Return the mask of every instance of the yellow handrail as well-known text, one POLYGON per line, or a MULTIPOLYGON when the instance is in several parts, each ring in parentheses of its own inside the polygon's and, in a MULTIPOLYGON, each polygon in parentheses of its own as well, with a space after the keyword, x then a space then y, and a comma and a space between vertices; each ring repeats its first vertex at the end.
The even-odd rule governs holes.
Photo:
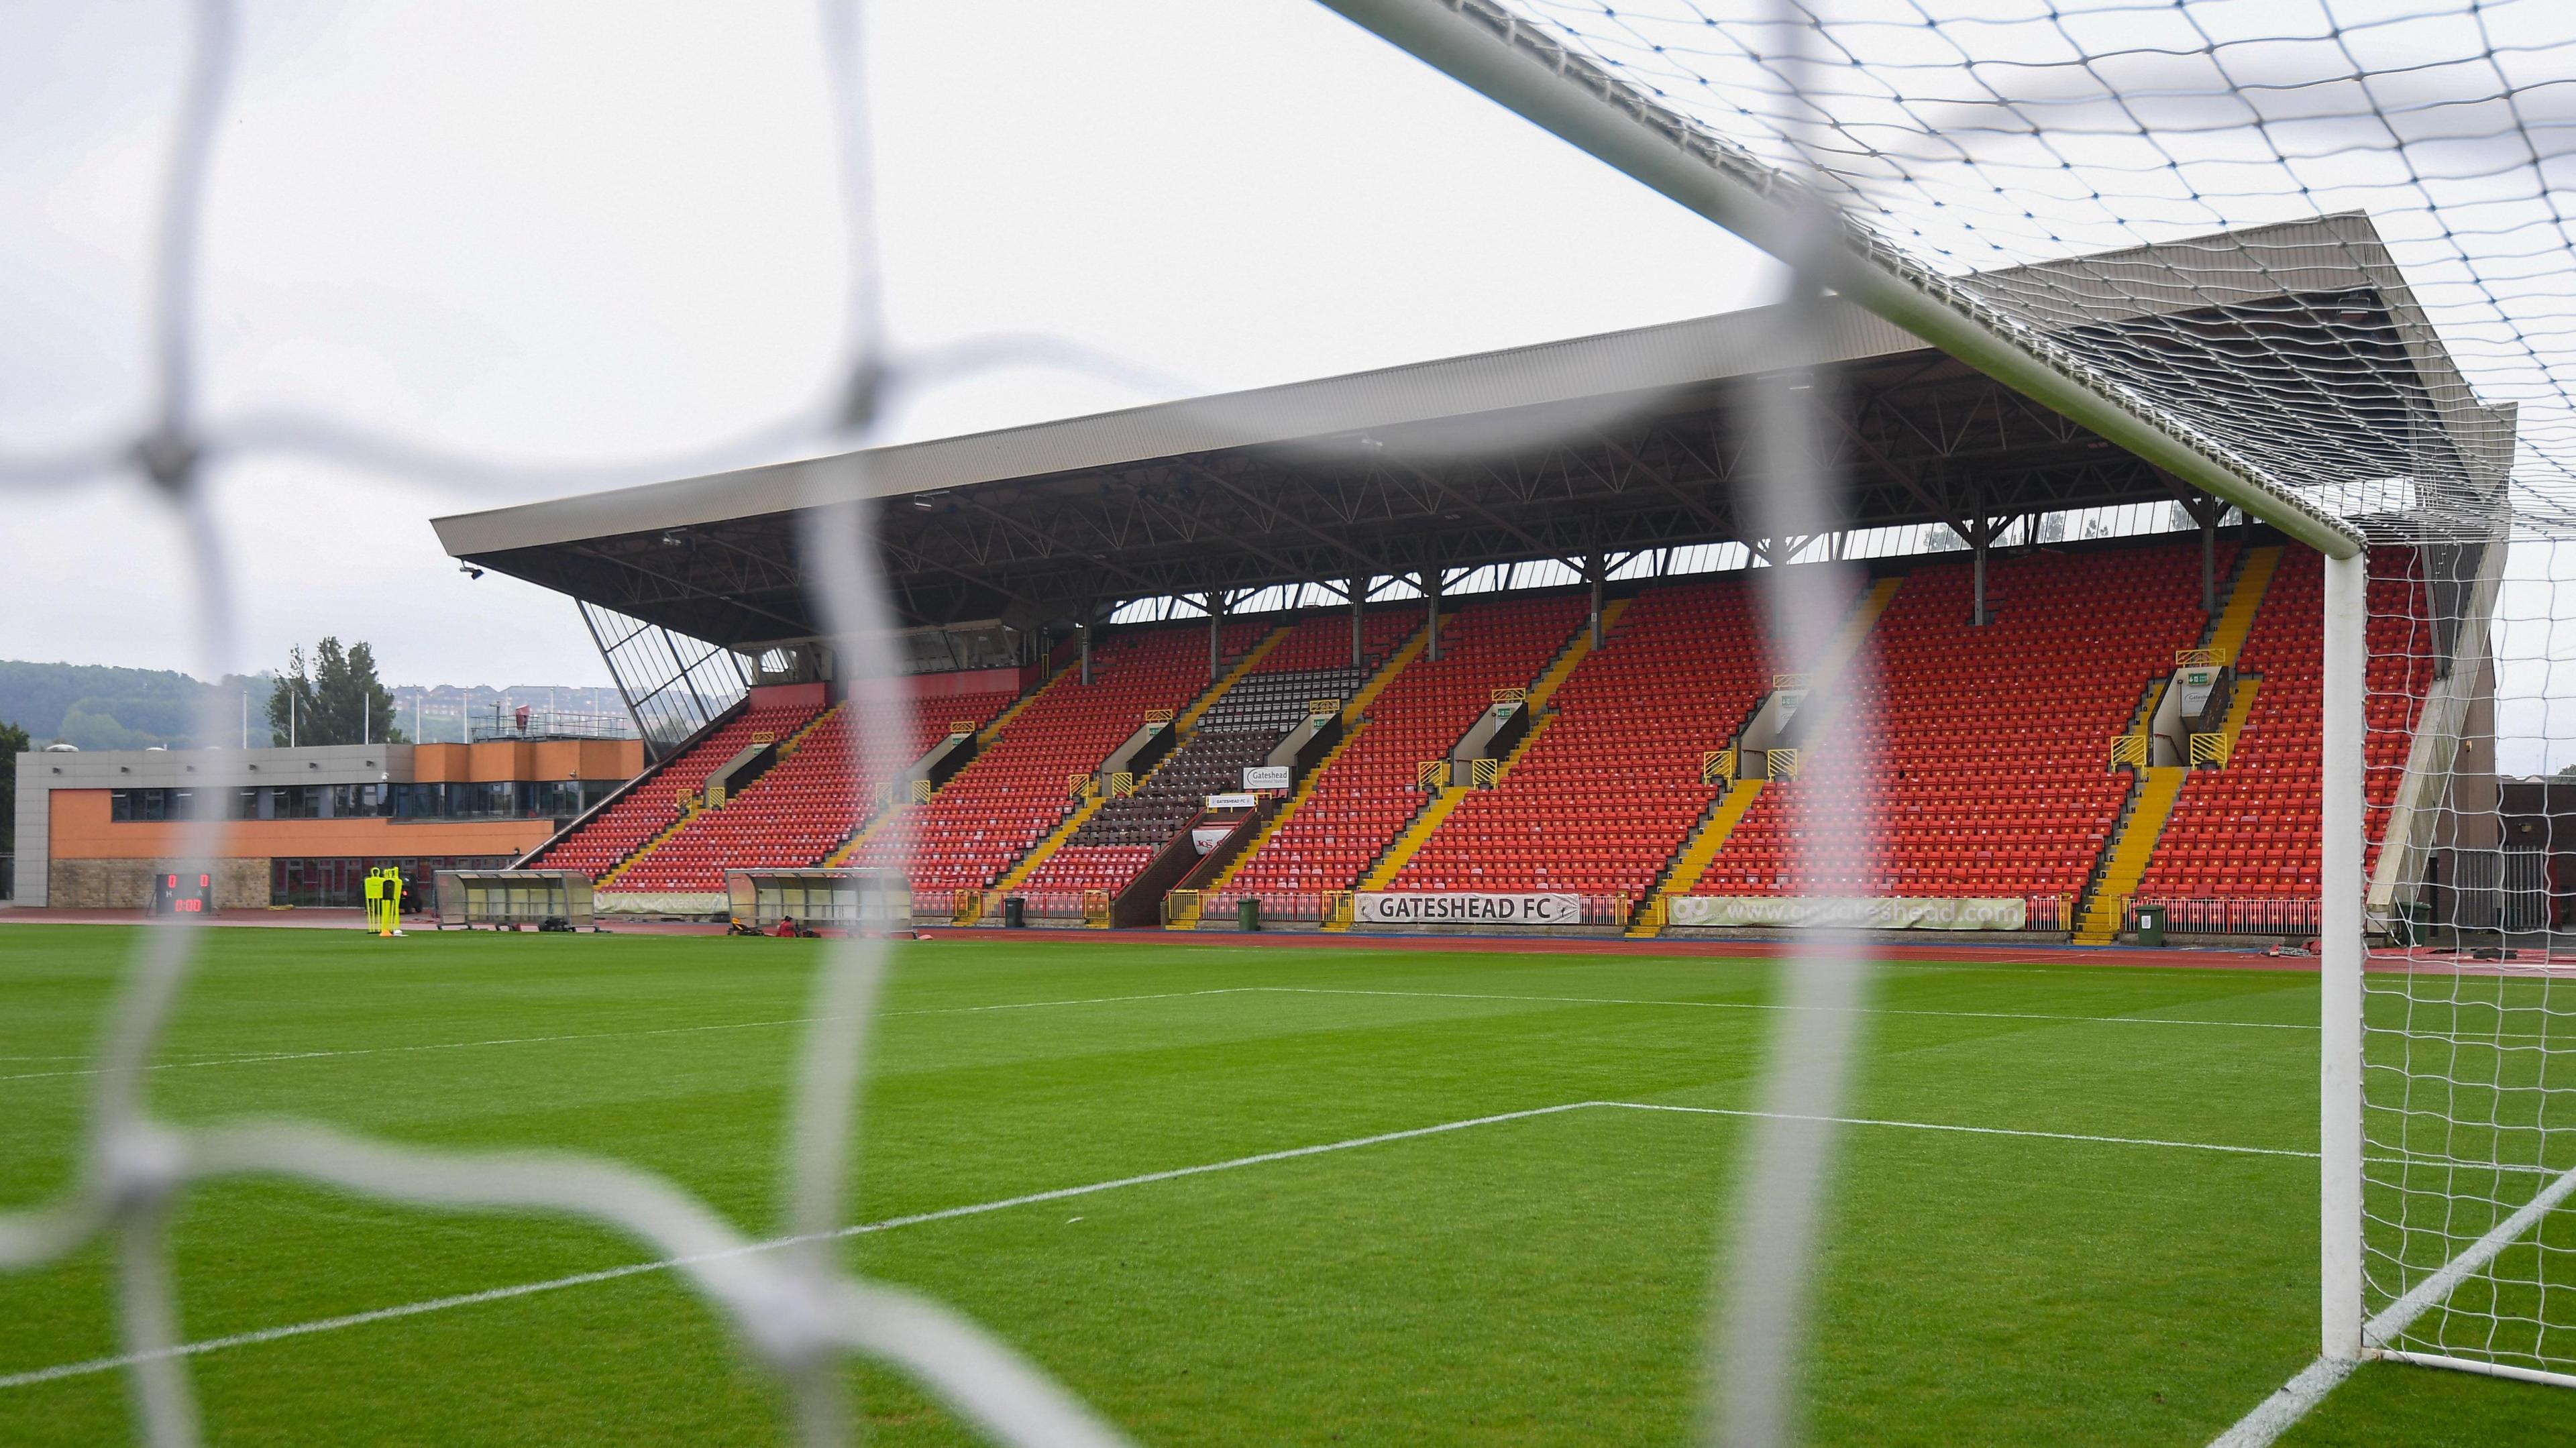
POLYGON ((2176 666, 2221 665, 2227 662, 2226 652, 2222 650, 2202 648, 2176 650, 2174 658, 2176 666))
POLYGON ((1082 917, 1087 928, 1107 928, 1111 921, 1111 892, 1099 889, 1082 891, 1081 902, 1082 917))
POLYGON ((2213 764, 2223 767, 2232 760, 2233 743, 2225 733, 2192 733, 2189 738, 2191 760, 2194 765, 2213 764))
POLYGON ((1522 702, 1526 700, 1528 691, 1525 687, 1517 686, 1492 688, 1491 693, 1491 702, 1497 704, 1512 702, 1522 702))
POLYGON ((1770 778, 1776 780, 1793 780, 1798 777, 1803 765, 1803 752, 1797 748, 1773 748, 1768 753, 1768 773, 1770 778))
POLYGON ((1077 772, 1068 773, 1066 780, 1066 791, 1070 796, 1081 797, 1089 797, 1094 791, 1093 776, 1086 772, 1077 772))
POLYGON ((1449 766, 1445 759, 1419 761, 1416 776, 1417 788, 1432 789, 1439 787, 1449 766))
POLYGON ((1490 788, 1495 784, 1501 771, 1502 760, 1490 758, 1477 758, 1471 761, 1471 776, 1475 787, 1490 788))
POLYGON ((1195 923, 1201 916, 1203 904, 1199 890, 1194 889, 1178 889, 1171 892, 1164 901, 1164 916, 1166 924, 1182 924, 1195 923))
POLYGON ((951 720, 948 727, 950 736, 954 736, 973 733, 980 727, 976 721, 971 719, 951 720))
POLYGON ((1143 719, 1148 723, 1170 723, 1175 717, 1175 711, 1167 707, 1162 708, 1150 708, 1144 711, 1143 719))
POLYGON ((910 797, 915 803, 927 802, 932 796, 936 787, 927 777, 916 777, 910 781, 910 797))
POLYGON ((1117 771, 1109 775, 1107 782, 1107 794, 1111 799, 1130 795, 1134 792, 1135 776, 1131 771, 1117 771))
POLYGON ((1341 712, 1344 701, 1338 698, 1308 699, 1305 707, 1310 717, 1341 712))
POLYGON ((1349 925, 1355 916, 1355 893, 1348 891, 1331 891, 1324 894, 1321 923, 1328 925, 1349 925))
POLYGON ((1703 784, 1711 784, 1735 778, 1738 761, 1736 749, 1730 747, 1724 749, 1703 751, 1700 760, 1700 777, 1703 784))
POLYGON ((1809 687, 1811 675, 1804 673, 1777 672, 1772 675, 1772 688, 1777 689, 1803 689, 1809 687))
POLYGON ((2114 768, 2124 765, 2147 767, 2149 760, 2150 736, 2143 734, 2125 734, 2114 737, 2110 745, 2109 765, 2114 768))
POLYGON ((956 925, 968 925, 979 919, 983 912, 983 891, 968 889, 955 891, 952 900, 951 922, 956 925))

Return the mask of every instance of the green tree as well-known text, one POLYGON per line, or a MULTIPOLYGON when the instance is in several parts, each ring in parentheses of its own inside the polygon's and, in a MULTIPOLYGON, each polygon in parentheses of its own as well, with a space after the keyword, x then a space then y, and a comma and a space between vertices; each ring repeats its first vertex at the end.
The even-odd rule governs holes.
POLYGON ((5 721, 0 721, 0 853, 14 853, 16 755, 30 750, 32 746, 29 734, 25 729, 5 721))
POLYGON ((316 647, 310 662, 300 646, 291 648, 287 669, 276 677, 267 712, 274 746, 405 742, 394 725, 395 705, 391 695, 378 680, 371 645, 361 641, 344 649, 335 636, 326 636, 316 647))

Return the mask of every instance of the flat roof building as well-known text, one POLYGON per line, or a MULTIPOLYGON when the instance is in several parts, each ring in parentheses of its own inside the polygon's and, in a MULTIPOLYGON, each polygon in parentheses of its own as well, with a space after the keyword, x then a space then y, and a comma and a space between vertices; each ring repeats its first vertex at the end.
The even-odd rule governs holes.
POLYGON ((1 905, 112 910, 147 906, 154 874, 176 865, 186 821, 212 812, 226 821, 213 874, 217 910, 356 904, 367 868, 394 864, 425 884, 434 869, 497 867, 526 853, 642 771, 644 746, 636 739, 515 739, 473 744, 376 744, 242 750, 31 752, 17 756, 15 896, 1 905))

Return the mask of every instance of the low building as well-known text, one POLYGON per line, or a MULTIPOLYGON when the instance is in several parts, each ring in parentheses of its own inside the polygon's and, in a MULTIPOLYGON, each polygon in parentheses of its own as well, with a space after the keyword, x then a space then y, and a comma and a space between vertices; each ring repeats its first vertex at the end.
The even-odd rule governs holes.
POLYGON ((401 866, 406 878, 426 882, 436 869, 497 867, 525 853, 641 771, 644 747, 635 739, 512 739, 478 744, 379 744, 245 750, 31 752, 17 756, 15 897, 1 906, 103 909, 144 908, 156 873, 176 867, 187 822, 211 813, 225 822, 212 872, 217 910, 360 903, 364 875, 375 866, 401 866))

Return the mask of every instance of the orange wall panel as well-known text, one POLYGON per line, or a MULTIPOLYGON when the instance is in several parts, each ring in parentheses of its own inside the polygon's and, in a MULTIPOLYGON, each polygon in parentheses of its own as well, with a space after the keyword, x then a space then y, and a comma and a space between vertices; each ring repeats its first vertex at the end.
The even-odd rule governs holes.
MULTIPOLYGON (((381 818, 319 820, 228 821, 220 851, 223 857, 397 857, 519 854, 548 838, 553 829, 549 820, 471 820, 401 823, 381 818)), ((178 822, 115 822, 111 817, 110 790, 53 790, 50 795, 50 857, 56 861, 87 859, 160 859, 178 852, 183 825, 178 822)))

